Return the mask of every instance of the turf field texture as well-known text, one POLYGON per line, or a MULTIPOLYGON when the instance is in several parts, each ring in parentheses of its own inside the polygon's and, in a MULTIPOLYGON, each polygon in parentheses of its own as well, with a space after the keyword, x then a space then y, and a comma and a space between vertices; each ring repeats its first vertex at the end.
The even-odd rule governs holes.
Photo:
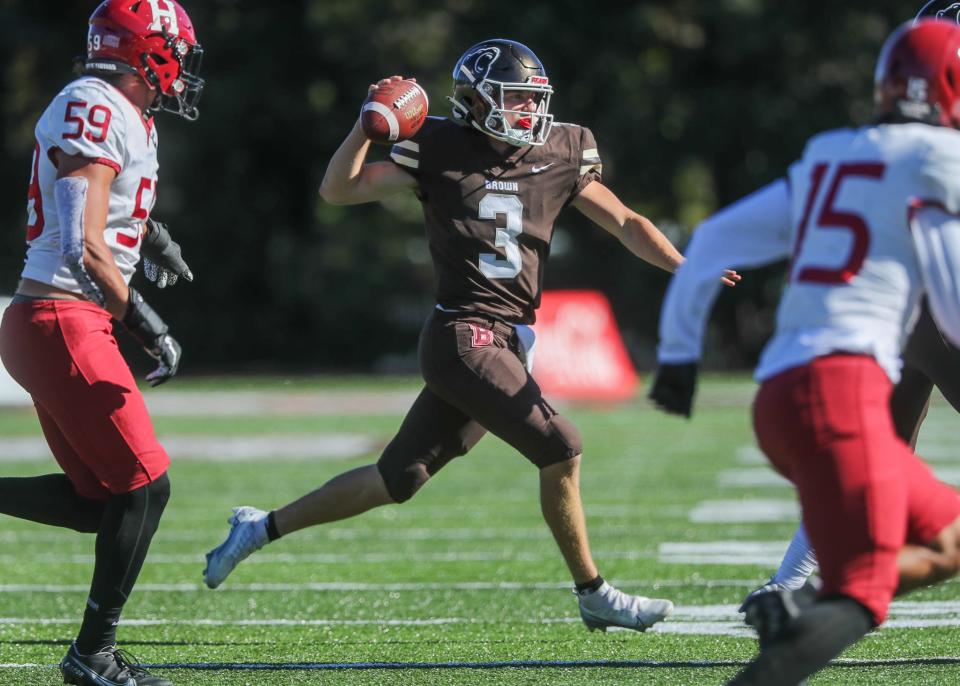
MULTIPOLYGON (((626 591, 671 598, 678 606, 673 618, 644 634, 622 631, 588 633, 581 623, 563 564, 539 513, 536 470, 496 437, 486 437, 471 454, 450 464, 409 503, 377 510, 357 518, 305 531, 272 544, 243 563, 217 592, 202 587, 203 554, 225 537, 230 507, 248 503, 266 509, 282 504, 346 469, 372 462, 398 426, 404 409, 419 388, 414 380, 186 381, 146 391, 161 439, 171 447, 173 496, 119 630, 121 645, 177 684, 721 684, 755 654, 755 642, 735 613, 742 596, 769 576, 795 527, 796 507, 791 489, 768 469, 753 446, 748 407, 755 387, 744 377, 705 378, 693 423, 655 413, 643 400, 611 407, 564 406, 584 436, 582 488, 594 554, 603 576, 626 591)), ((94 537, 0 517, 0 684, 56 684, 61 680, 55 668, 78 627, 91 571, 94 537)), ((912 595, 894 605, 889 624, 854 648, 812 684, 960 684, 960 585, 951 583, 912 595)), ((0 411, 0 475, 48 474, 57 468, 39 443, 39 427, 29 410, 0 411)), ((921 434, 920 448, 945 480, 960 483, 960 434, 954 412, 938 399, 921 434)))

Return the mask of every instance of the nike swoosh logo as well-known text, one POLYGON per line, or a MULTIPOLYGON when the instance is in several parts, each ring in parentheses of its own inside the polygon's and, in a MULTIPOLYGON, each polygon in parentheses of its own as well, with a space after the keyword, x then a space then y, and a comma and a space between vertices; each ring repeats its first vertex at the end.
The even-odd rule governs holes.
POLYGON ((538 166, 534 165, 531 170, 534 174, 539 173, 547 169, 555 163, 553 162, 547 164, 542 166, 538 166))

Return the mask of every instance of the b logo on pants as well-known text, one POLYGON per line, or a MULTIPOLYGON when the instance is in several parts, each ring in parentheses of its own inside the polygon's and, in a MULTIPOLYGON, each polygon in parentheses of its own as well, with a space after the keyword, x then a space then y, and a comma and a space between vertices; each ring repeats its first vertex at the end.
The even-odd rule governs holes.
POLYGON ((480 347, 488 346, 492 344, 494 339, 493 332, 489 330, 473 324, 468 324, 472 333, 471 346, 475 348, 480 347))

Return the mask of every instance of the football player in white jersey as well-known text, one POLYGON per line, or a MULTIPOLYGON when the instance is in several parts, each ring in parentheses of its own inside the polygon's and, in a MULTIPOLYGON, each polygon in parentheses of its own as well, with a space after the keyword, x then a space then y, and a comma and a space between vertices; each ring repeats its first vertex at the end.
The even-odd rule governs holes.
MULTIPOLYGON (((960 349, 946 342, 933 321, 928 308, 925 304, 903 353, 903 365, 900 378, 891 396, 891 412, 897 435, 915 449, 921 425, 926 416, 932 391, 935 385, 954 409, 960 412, 960 349)), ((799 590, 817 567, 816 557, 802 524, 796 532, 778 568, 769 581, 748 595, 741 607, 742 612, 748 600, 758 594, 782 589, 799 590)), ((960 23, 960 3, 949 0, 932 0, 925 3, 914 21, 927 17, 960 23)))
POLYGON ((892 596, 953 577, 960 567, 960 495, 936 479, 928 468, 896 434, 890 414, 889 395, 900 374, 900 352, 926 297, 937 326, 956 345, 960 340, 960 126, 960 27, 948 22, 926 20, 898 29, 883 46, 876 71, 878 125, 830 131, 813 137, 786 179, 771 184, 705 222, 696 233, 683 266, 671 284, 661 317, 660 369, 650 396, 665 411, 688 415, 706 316, 715 294, 709 282, 727 265, 753 266, 791 257, 790 278, 778 311, 776 333, 766 347, 755 375, 762 384, 754 405, 754 425, 760 447, 776 468, 797 486, 805 526, 820 563, 823 586, 817 599, 781 592, 764 594, 747 606, 747 620, 760 634, 761 655, 730 683, 796 685, 885 619, 892 596))
MULTIPOLYGON (((891 415, 897 435, 912 448, 915 448, 921 427, 926 416, 934 385, 955 410, 960 412, 960 348, 947 342, 939 331, 924 300, 920 315, 903 352, 903 363, 899 381, 894 388, 890 398, 891 415)), ((753 597, 759 594, 783 589, 800 590, 817 567, 816 556, 802 524, 797 529, 777 570, 769 580, 746 597, 740 607, 741 613, 753 597)))
POLYGON ((106 0, 90 15, 85 74, 58 92, 38 121, 28 196, 27 253, 20 283, 0 326, 0 357, 12 376, 31 394, 45 438, 63 473, 27 478, 0 478, 0 513, 38 522, 97 534, 93 579, 80 632, 60 665, 65 683, 95 686, 164 686, 171 682, 147 673, 116 647, 116 628, 124 605, 133 588, 170 493, 167 454, 157 440, 141 394, 112 334, 112 318, 122 323, 160 365, 146 377, 155 386, 176 374, 181 350, 161 318, 128 283, 142 254, 151 258, 158 281, 172 281, 172 276, 192 277, 164 226, 148 221, 157 186, 157 136, 152 113, 165 109, 194 120, 203 83, 197 76, 201 51, 187 13, 174 0, 106 0))

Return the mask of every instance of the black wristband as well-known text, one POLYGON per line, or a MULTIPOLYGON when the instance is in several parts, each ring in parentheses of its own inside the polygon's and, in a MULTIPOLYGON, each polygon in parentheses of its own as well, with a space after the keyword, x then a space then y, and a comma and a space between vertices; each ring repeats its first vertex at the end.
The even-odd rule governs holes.
POLYGON ((167 333, 169 327, 152 308, 146 302, 140 293, 132 287, 129 290, 129 303, 122 322, 125 327, 145 348, 152 349, 157 347, 157 342, 160 337, 167 333))
POLYGON ((141 254, 152 261, 157 262, 161 261, 172 240, 169 232, 165 224, 148 218, 147 223, 147 233, 144 237, 141 249, 141 254))

